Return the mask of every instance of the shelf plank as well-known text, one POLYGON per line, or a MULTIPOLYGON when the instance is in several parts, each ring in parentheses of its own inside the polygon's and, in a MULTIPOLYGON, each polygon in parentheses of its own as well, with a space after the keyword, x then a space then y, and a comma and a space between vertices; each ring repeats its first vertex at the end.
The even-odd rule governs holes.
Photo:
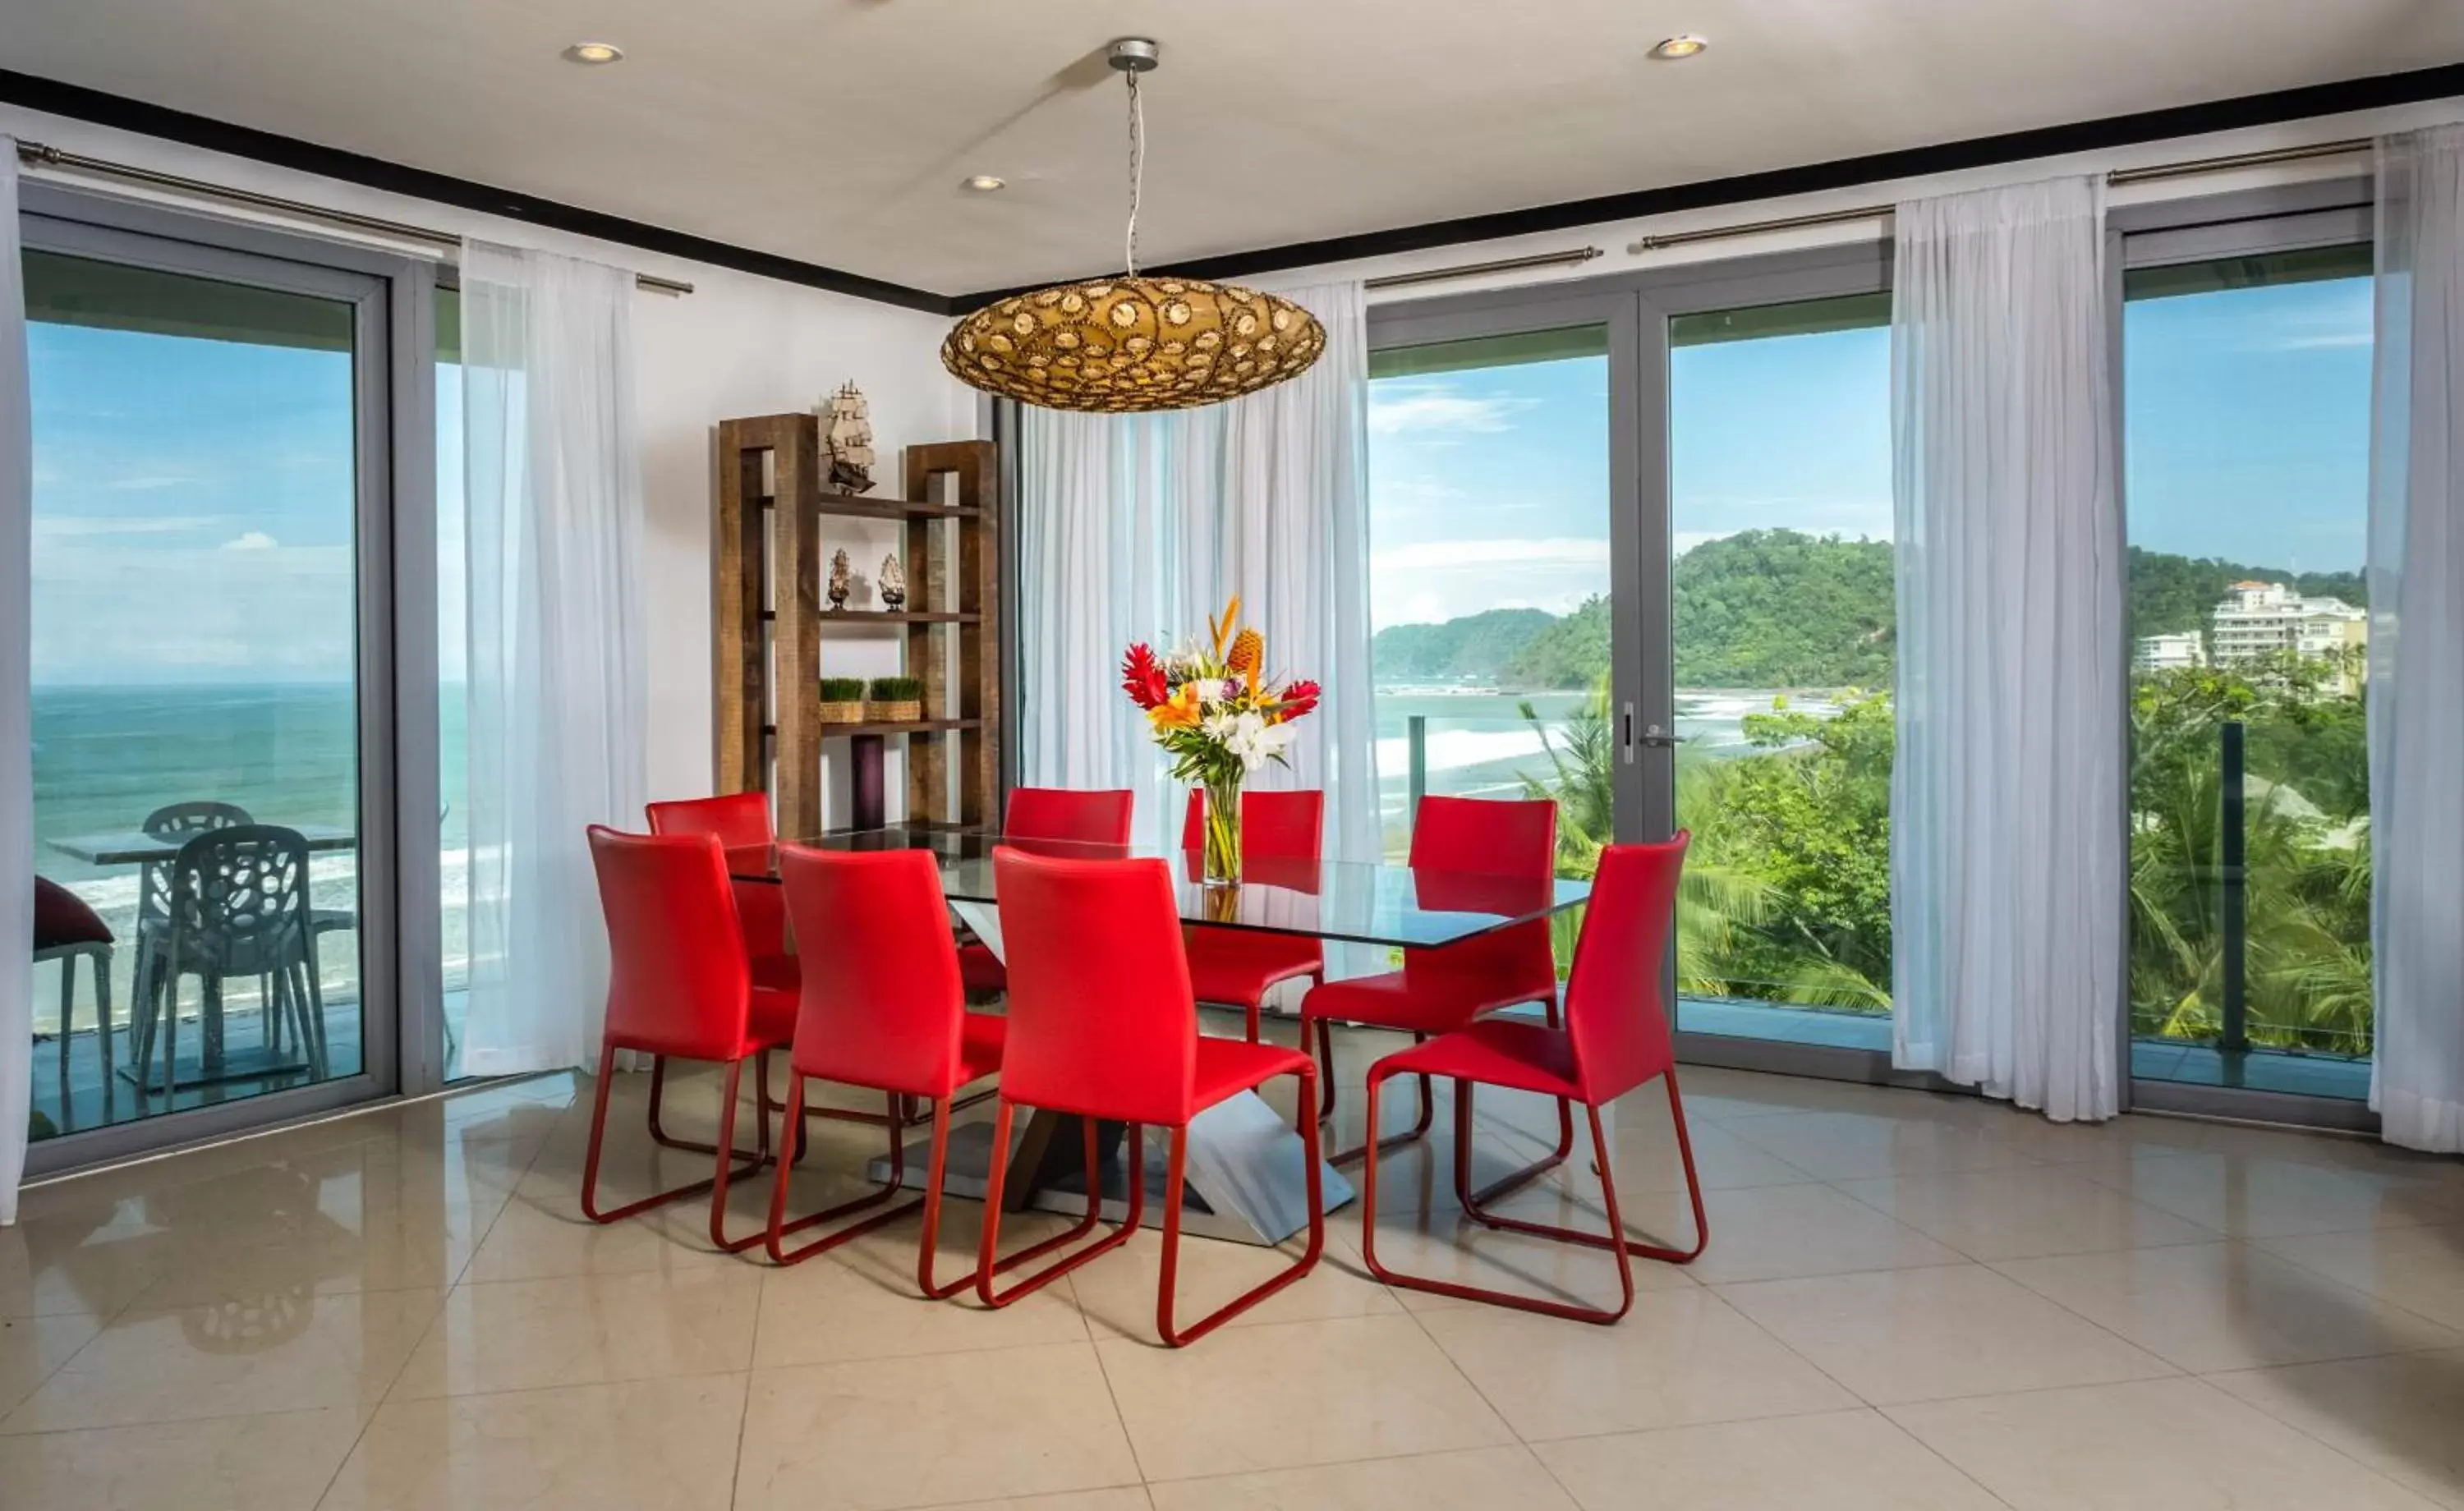
MULTIPOLYGON (((847 736, 930 734, 977 730, 983 726, 980 719, 959 718, 909 721, 825 722, 820 725, 821 737, 825 739, 847 736)), ((765 733, 770 733, 774 727, 765 726, 765 733)))
POLYGON ((975 613, 843 610, 825 610, 817 617, 822 625, 863 624, 969 624, 980 622, 980 615, 975 613))

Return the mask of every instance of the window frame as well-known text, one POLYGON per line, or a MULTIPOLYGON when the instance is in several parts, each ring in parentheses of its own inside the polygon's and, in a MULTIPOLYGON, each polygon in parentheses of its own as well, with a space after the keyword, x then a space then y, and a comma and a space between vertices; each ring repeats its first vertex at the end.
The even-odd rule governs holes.
POLYGON ((20 231, 24 248, 348 301, 354 307, 355 516, 354 520, 362 1066, 354 1075, 65 1134, 29 1147, 29 1179, 239 1135, 442 1086, 441 860, 432 842, 437 797, 433 260, 48 183, 20 186, 20 231))
MULTIPOLYGON (((2348 172, 2293 184, 2114 208, 2106 218, 2110 381, 2116 489, 2125 547, 2130 511, 2126 428, 2124 276, 2140 269, 2373 242, 2375 231, 2375 186, 2370 174, 2348 172)), ((2306 1095, 2274 1090, 2139 1078, 2132 1074, 2132 1015, 2126 970, 2114 1011, 2123 1108, 2266 1122, 2376 1134, 2381 1124, 2378 1114, 2363 1100, 2306 1095)), ((2125 689, 2134 643, 2125 633, 2122 647, 2125 689)), ((2125 887, 2117 902, 2128 938, 2128 895, 2125 887)), ((2128 771, 2128 726, 2124 720, 2123 771, 2128 771)))

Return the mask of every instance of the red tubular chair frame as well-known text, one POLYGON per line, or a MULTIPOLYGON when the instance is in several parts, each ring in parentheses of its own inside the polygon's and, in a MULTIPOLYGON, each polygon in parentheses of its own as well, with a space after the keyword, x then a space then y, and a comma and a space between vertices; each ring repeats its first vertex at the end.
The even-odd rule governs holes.
MULTIPOLYGON (((1258 789, 1242 793, 1244 862, 1318 862, 1322 857, 1323 792, 1313 789, 1258 789), (1252 827, 1252 818, 1263 821, 1252 827)), ((1204 790, 1195 787, 1188 793, 1181 842, 1183 851, 1195 860, 1204 847, 1204 790)), ((1200 994, 1199 1002, 1243 1008, 1247 1042, 1261 1041, 1263 992, 1225 1002, 1200 994)), ((1307 979, 1314 986, 1324 984, 1323 946, 1318 945, 1316 968, 1280 975, 1266 983, 1266 991, 1288 980, 1307 979)), ((1190 925, 1191 937, 1208 926, 1190 925)), ((1312 874, 1309 884, 1313 889, 1317 880, 1312 874)))
POLYGON ((973 1271, 952 1282, 937 1282, 935 1274, 949 1132, 958 1085, 994 1070, 998 1058, 980 1039, 969 1054, 969 1031, 987 1024, 964 1010, 963 989, 935 867, 920 850, 850 854, 788 847, 779 853, 780 883, 800 933, 846 955, 842 970, 803 980, 785 1100, 788 1128, 801 1128, 808 1081, 825 1078, 881 1092, 890 1102, 888 1180, 865 1194, 791 1220, 785 1215, 791 1167, 781 1162, 770 1197, 766 1252, 780 1265, 794 1265, 920 1210, 925 1219, 917 1266, 918 1287, 931 1299, 944 1299, 975 1283, 973 1271), (924 1193, 907 1203, 887 1207, 904 1186, 907 1165, 902 1103, 928 1104, 933 1128, 924 1193), (789 1235, 871 1213, 795 1249, 783 1242, 789 1235), (858 945, 877 946, 890 964, 851 950, 858 945))
MULTIPOLYGON (((1096 1122, 1083 1117, 1087 1213, 1069 1229, 1017 1254, 998 1256, 998 1225, 1002 1206, 1005 1171, 999 1160, 994 1164, 985 1196, 986 1212, 976 1279, 979 1297, 989 1307, 1003 1307, 1128 1242, 1143 1226, 1147 1193, 1144 1167, 1144 1125, 1127 1125, 1124 1166, 1130 1189, 1124 1219, 1097 1241, 997 1291, 990 1277, 1089 1236, 1102 1224, 1101 1155, 1096 1122)), ((1307 1276, 1325 1252, 1325 1228, 1320 1135, 1313 1122, 1300 1128, 1305 1150, 1309 1236, 1303 1254, 1291 1264, 1183 1328, 1176 1323, 1177 1275, 1183 1216, 1188 1125, 1171 1126, 1156 1317, 1157 1335, 1168 1347, 1184 1347, 1307 1276)), ((996 1115, 994 1149, 1008 1149, 1017 1104, 1003 1096, 996 1115)), ((1298 1076, 1303 1106, 1314 1093, 1315 1068, 1309 1066, 1287 1072, 1298 1076)))
MULTIPOLYGON (((1634 1302, 1632 1256, 1683 1265, 1701 1256, 1708 1242, 1706 1212, 1657 986, 1641 994, 1649 1024, 1631 1059, 1650 1072, 1638 1081, 1591 1084, 1584 1073, 1574 1014, 1594 993, 1602 997, 1623 995, 1616 968, 1647 957, 1654 983, 1687 834, 1682 832, 1668 844, 1612 846, 1603 857, 1601 881, 1576 953, 1576 979, 1570 984, 1565 1031, 1576 1056, 1576 1097, 1584 1106, 1601 1186, 1606 1229, 1595 1233, 1507 1216, 1486 1210, 1485 1203, 1561 1162, 1564 1151, 1476 1193, 1470 1185, 1475 1079, 1455 1077, 1453 1175, 1458 1200, 1467 1217, 1487 1228, 1610 1251, 1616 1257, 1621 1299, 1612 1310, 1390 1270, 1376 1256, 1377 1149, 1369 1151, 1360 1184, 1364 1263, 1382 1283, 1602 1325, 1621 1321, 1634 1302), (1626 1236, 1599 1106, 1655 1077, 1663 1081, 1685 1179, 1695 1234, 1692 1247, 1682 1249, 1640 1242, 1626 1236), (1624 929, 1637 909, 1646 940, 1640 951, 1622 950, 1607 968, 1609 991, 1601 992, 1583 976, 1585 948, 1595 928, 1624 929), (1665 876, 1641 877, 1645 867, 1665 864, 1665 876), (1574 999, 1579 988, 1590 988, 1583 1004, 1574 999)), ((1366 1088, 1373 1128, 1382 1084, 1397 1075, 1410 1073, 1413 1051, 1401 1051, 1374 1065, 1366 1088)))
MULTIPOLYGON (((671 1138, 659 1127, 658 1109, 667 1057, 675 1053, 671 1041, 628 1033, 612 1020, 605 1032, 594 1090, 592 1118, 580 1199, 586 1218, 605 1225, 707 1191, 713 1193, 708 1231, 715 1248, 737 1254, 763 1241, 760 1232, 732 1240, 724 1230, 726 1208, 732 1183, 754 1176, 772 1160, 766 1095, 759 1096, 755 1149, 749 1152, 734 1148, 743 1068, 748 1060, 766 1067, 767 1046, 715 1062, 727 1065, 716 1143, 706 1145, 671 1138), (655 1193, 606 1211, 599 1206, 597 1189, 616 1056, 621 1049, 648 1053, 653 1057, 653 1082, 649 1124, 654 1140, 663 1146, 715 1156, 714 1176, 655 1193)), ((723 922, 725 936, 738 937, 734 896, 727 884, 723 846, 715 835, 635 836, 593 824, 588 834, 595 864, 600 865, 603 903, 609 897, 605 866, 607 854, 660 848, 705 857, 718 887, 699 903, 705 917, 677 916, 681 938, 695 940, 706 924, 715 930, 723 922)), ((737 1042, 749 1041, 752 991, 748 966, 737 968, 732 980, 715 988, 741 994, 737 1042)), ((619 987, 611 982, 611 1015, 619 999, 619 987)), ((610 904, 611 939, 620 931, 610 904)))
MULTIPOLYGON (((1444 868, 1445 863, 1428 851, 1459 852, 1470 837, 1463 831, 1441 832, 1436 824, 1423 821, 1434 816, 1452 814, 1458 821, 1486 807, 1547 807, 1548 832, 1542 845, 1544 873, 1553 867, 1555 844, 1554 803, 1544 800, 1501 803, 1497 800, 1425 796, 1415 817, 1410 865, 1444 868)), ((1370 1108, 1364 1144, 1330 1156, 1329 1163, 1338 1167, 1364 1159, 1372 1146, 1383 1153, 1424 1139, 1434 1127, 1435 1106, 1431 1077, 1417 1074, 1418 1114, 1407 1131, 1379 1138, 1375 1108, 1370 1108)), ((1311 1023, 1322 1074, 1318 1118, 1331 1120, 1336 1112, 1336 1077, 1333 1024, 1340 1019, 1332 1014, 1310 1015, 1305 996, 1302 1024, 1306 1050, 1311 1023)), ((1561 1100, 1558 1106, 1559 1133, 1553 1150, 1542 1160, 1482 1190, 1483 1200, 1494 1200, 1532 1181, 1563 1162, 1573 1152, 1573 1129, 1571 1105, 1561 1100)), ((1552 966, 1551 990, 1524 999, 1497 1003, 1487 1010, 1541 1002, 1550 1027, 1558 1025, 1552 966)), ((1416 1047, 1429 1040, 1427 1031, 1412 1031, 1416 1047)), ((1442 957, 1446 945, 1423 951, 1426 956, 1442 957)))
MULTIPOLYGON (((1121 1008, 1124 1018, 1145 1013, 1152 1020, 1121 1035, 1124 1063, 1150 1057, 1158 1074, 1171 1074, 1170 1056, 1178 1056, 1179 1111, 1170 1132, 1156 1317, 1157 1335, 1167 1347, 1184 1347, 1305 1277, 1325 1252, 1325 1220, 1318 1129, 1302 1120, 1309 1235, 1303 1254, 1291 1264, 1184 1327, 1175 1318, 1190 1119, 1214 1102, 1199 1105, 1191 1090, 1195 1059, 1220 1040, 1200 1040, 1168 873, 1161 860, 1046 860, 1005 849, 995 851, 1005 932, 1034 994, 1068 995, 1067 980, 1033 953, 1054 932, 1045 925, 1075 909, 1086 922, 1073 945, 1134 986, 1149 999, 1121 1008), (1161 1009, 1177 1001, 1182 1016, 1177 1023, 1164 1023, 1161 1009)), ((1087 1237, 1101 1226, 1103 1199, 1098 1118, 1111 1115, 1092 1103, 1063 1108, 1081 1117, 1087 1199, 1086 1213, 1070 1229, 1017 1255, 999 1255, 1006 1170, 997 1159, 988 1183, 977 1277, 978 1296, 987 1307, 1003 1307, 1127 1243, 1143 1225, 1146 1206, 1143 1120, 1124 1117, 1128 1196, 1124 1221, 1093 1242, 999 1289, 994 1276, 1023 1261, 1087 1237)), ((1226 1080, 1215 1088, 1224 1096, 1287 1074, 1298 1077, 1303 1108, 1314 1103, 1316 1069, 1305 1053, 1287 1058, 1242 1086, 1226 1080)), ((993 1148, 1007 1150, 1021 1098, 1011 1095, 1006 1073, 995 1121, 993 1148)), ((1041 995, 1023 995, 1013 1002, 1012 1043, 1019 1042, 1023 1006, 1033 1034, 1041 995)), ((1158 1103, 1171 1100, 1165 1088, 1149 1088, 1158 1103)))

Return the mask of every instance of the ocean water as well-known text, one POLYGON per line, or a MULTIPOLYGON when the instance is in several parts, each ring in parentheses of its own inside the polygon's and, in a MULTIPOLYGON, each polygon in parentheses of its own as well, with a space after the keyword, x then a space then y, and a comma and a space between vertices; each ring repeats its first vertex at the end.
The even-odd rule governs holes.
MULTIPOLYGON (((1587 694, 1569 692, 1524 694, 1482 689, 1451 690, 1396 687, 1378 689, 1375 709, 1381 806, 1388 827, 1399 826, 1408 797, 1410 718, 1425 717, 1427 791, 1445 795, 1503 797, 1520 793, 1525 776, 1545 778, 1551 770, 1543 738, 1562 749, 1566 722, 1582 707, 1587 694), (1537 722, 1522 717, 1520 706, 1530 702, 1537 722)), ((1827 716, 1837 712, 1837 705, 1822 695, 1778 690, 1678 690, 1675 726, 1693 753, 1717 757, 1751 751, 1741 727, 1747 715, 1771 712, 1781 698, 1793 711, 1827 716)))
MULTIPOLYGON (((181 801, 212 800, 239 805, 259 822, 352 828, 357 821, 359 776, 356 690, 348 683, 146 687, 37 687, 33 690, 33 813, 37 873, 69 887, 97 909, 123 943, 115 953, 115 1001, 123 1016, 131 997, 139 872, 136 866, 97 866, 76 860, 50 845, 52 840, 137 830, 154 809, 181 801)), ((437 831, 444 870, 448 957, 458 962, 464 948, 465 847, 461 689, 450 686, 440 706, 442 782, 448 805, 437 831)), ((318 909, 351 909, 357 906, 358 854, 343 850, 318 854, 311 863, 311 902, 318 909)), ((358 987, 356 934, 330 934, 320 949, 323 989, 329 1000, 346 999, 358 987)), ((37 1029, 48 1030, 56 1016, 56 993, 45 980, 35 993, 37 1029)))

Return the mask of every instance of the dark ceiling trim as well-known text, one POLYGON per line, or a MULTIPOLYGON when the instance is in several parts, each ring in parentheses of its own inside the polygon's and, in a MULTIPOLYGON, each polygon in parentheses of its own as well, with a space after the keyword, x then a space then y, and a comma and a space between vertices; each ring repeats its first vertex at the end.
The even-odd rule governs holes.
MULTIPOLYGON (((2464 62, 1864 156, 1192 260, 1153 271, 1217 279, 1546 232, 2078 153, 2464 95, 2464 62)), ((1022 290, 1001 289, 953 299, 954 313, 967 312, 1022 290)))
POLYGON ((953 301, 945 296, 668 229, 46 78, 0 69, 0 101, 363 186, 753 274, 936 315, 952 313, 953 301))

